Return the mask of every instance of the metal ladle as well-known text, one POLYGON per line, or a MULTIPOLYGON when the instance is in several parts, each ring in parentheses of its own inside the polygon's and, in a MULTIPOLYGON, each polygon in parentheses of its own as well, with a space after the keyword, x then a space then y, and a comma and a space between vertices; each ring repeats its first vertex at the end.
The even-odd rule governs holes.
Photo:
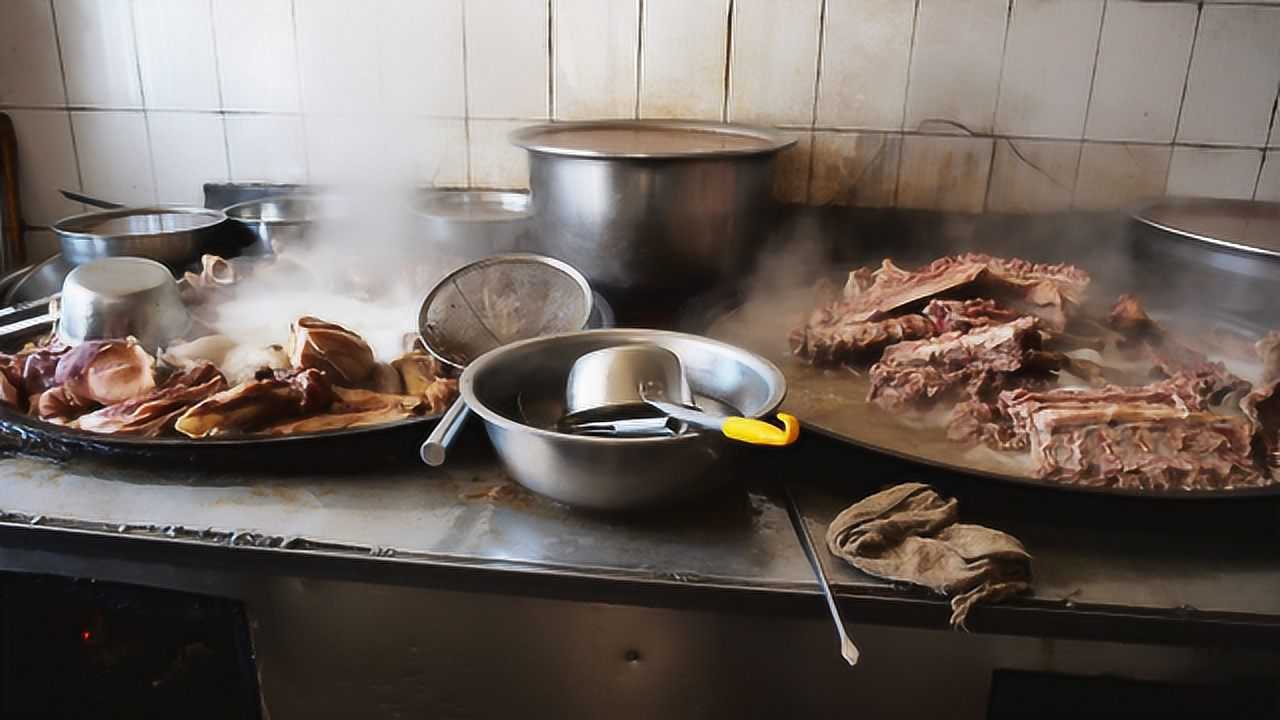
MULTIPOLYGON (((418 317, 419 334, 428 351, 444 364, 460 370, 488 351, 516 341, 547 335, 582 330, 588 326, 593 308, 593 293, 585 278, 573 267, 555 259, 533 254, 505 254, 482 259, 455 270, 438 283, 424 299, 418 317)), ((433 467, 444 463, 447 451, 469 414, 466 403, 460 398, 451 405, 420 449, 421 460, 433 467)))

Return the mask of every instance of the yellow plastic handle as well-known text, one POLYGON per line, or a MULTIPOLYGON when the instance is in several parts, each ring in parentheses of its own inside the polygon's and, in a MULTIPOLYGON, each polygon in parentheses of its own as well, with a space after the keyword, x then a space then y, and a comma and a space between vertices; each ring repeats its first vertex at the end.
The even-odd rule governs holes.
POLYGON ((765 421, 740 417, 730 417, 725 419, 723 426, 723 433, 726 437, 751 444, 783 447, 794 443, 798 438, 800 426, 798 420, 792 415, 785 413, 778 413, 777 417, 783 423, 783 428, 779 428, 765 421))

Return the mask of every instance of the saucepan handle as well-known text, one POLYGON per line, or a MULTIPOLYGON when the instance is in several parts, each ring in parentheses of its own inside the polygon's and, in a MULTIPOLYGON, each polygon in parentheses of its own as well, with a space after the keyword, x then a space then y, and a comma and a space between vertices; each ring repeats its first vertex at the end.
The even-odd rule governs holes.
POLYGON ((445 460, 448 448, 453 442, 470 413, 467 404, 462 398, 457 398, 442 417, 420 449, 420 455, 424 463, 433 467, 442 465, 445 460))

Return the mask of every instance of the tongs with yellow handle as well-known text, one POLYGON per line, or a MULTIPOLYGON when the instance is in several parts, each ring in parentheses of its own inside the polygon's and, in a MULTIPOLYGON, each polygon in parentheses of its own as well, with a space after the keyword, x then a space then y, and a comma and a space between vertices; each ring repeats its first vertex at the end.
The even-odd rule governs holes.
POLYGON ((668 416, 696 428, 722 432, 725 437, 749 444, 781 447, 793 444, 797 440, 799 433, 799 422, 794 416, 781 412, 776 415, 782 424, 782 429, 764 420, 741 417, 725 417, 712 415, 696 409, 677 404, 644 397, 646 403, 668 416))

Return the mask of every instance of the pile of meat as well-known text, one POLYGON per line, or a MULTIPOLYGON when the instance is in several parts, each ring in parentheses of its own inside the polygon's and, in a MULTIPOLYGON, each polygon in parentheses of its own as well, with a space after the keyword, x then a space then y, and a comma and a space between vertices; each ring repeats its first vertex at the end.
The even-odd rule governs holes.
POLYGON ((1272 334, 1256 347, 1265 368, 1258 389, 1182 342, 1149 317, 1136 297, 1122 296, 1106 318, 1091 319, 1083 309, 1090 278, 1079 268, 968 254, 942 258, 916 271, 906 271, 886 259, 879 269, 854 270, 842 289, 825 288, 807 323, 790 335, 794 354, 819 366, 869 366, 869 402, 896 414, 923 412, 951 405, 946 421, 948 437, 956 441, 1031 454, 1038 477, 1062 483, 1156 490, 1227 489, 1271 484, 1280 459, 1280 335, 1272 334), (1126 359, 1115 367, 1080 357, 1083 348, 1126 359))
POLYGON ((97 433, 152 437, 178 434, 192 438, 247 434, 275 435, 339 429, 397 421, 417 415, 442 412, 457 394, 457 380, 446 377, 435 360, 414 343, 392 364, 378 363, 366 341, 342 326, 304 316, 293 323, 287 345, 247 349, 222 336, 211 335, 164 350, 154 357, 132 339, 87 342, 72 348, 58 344, 30 345, 14 355, 0 355, 0 403, 43 420, 97 433))

